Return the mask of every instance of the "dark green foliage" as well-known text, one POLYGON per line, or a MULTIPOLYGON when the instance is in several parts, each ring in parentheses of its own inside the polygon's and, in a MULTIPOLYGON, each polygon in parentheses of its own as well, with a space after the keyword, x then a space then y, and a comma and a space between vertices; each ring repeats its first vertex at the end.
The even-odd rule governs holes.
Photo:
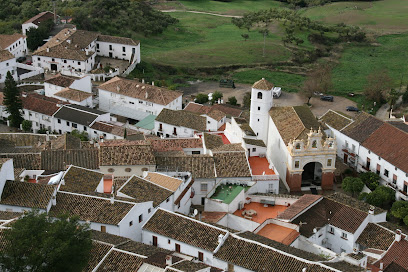
POLYGON ((382 186, 378 186, 374 191, 370 193, 365 195, 365 201, 370 204, 375 206, 385 208, 383 209, 388 209, 392 204, 395 200, 395 191, 392 189, 388 187, 382 186))
POLYGON ((19 272, 23 271, 52 272, 66 271, 71 272, 81 271, 87 265, 92 244, 89 226, 80 224, 77 217, 62 216, 54 220, 48 217, 45 213, 34 212, 29 212, 10 226, 12 228, 3 230, 5 238, 5 248, 0 254, 0 263, 1 271, 19 272))
POLYGON ((345 170, 343 174, 348 176, 353 174, 353 170, 349 168, 345 169, 345 170))
POLYGON ((195 102, 201 104, 207 103, 208 101, 208 95, 206 94, 200 93, 196 95, 195 102))
POLYGON ((368 188, 372 191, 374 191, 379 185, 379 181, 380 177, 376 173, 370 172, 364 172, 366 173, 361 173, 360 172, 359 177, 368 188))
POLYGON ((52 19, 49 19, 49 20, 42 22, 38 28, 30 28, 27 32, 27 47, 32 51, 36 50, 37 48, 45 43, 44 40, 45 39, 49 37, 50 32, 53 28, 54 24, 52 19))
POLYGON ((22 127, 23 131, 27 132, 31 132, 32 126, 32 121, 27 120, 23 120, 25 121, 22 121, 22 127))
POLYGON ((402 98, 403 103, 408 103, 408 87, 407 90, 403 93, 402 98))
POLYGON ((229 97, 228 100, 228 104, 233 105, 237 105, 237 100, 235 96, 231 96, 233 97, 229 97))
POLYGON ((211 102, 214 103, 215 103, 224 96, 223 95, 221 92, 217 91, 216 91, 212 94, 212 98, 211 102))
POLYGON ((391 214, 402 221, 407 225, 408 225, 408 202, 399 200, 393 203, 391 210, 391 214))
POLYGON ((249 35, 247 34, 241 34, 241 37, 244 38, 245 42, 248 38, 249 40, 249 35))
POLYGON ((10 120, 10 124, 11 126, 19 128, 19 127, 23 120, 22 113, 21 114, 22 108, 22 102, 20 96, 20 92, 15 81, 14 80, 10 72, 7 72, 6 81, 5 79, 4 96, 4 100, 3 102, 6 107, 6 111, 10 114, 8 118, 10 120))
POLYGON ((246 92, 244 95, 243 100, 243 106, 246 108, 250 108, 251 100, 251 94, 250 92, 246 92))
POLYGON ((364 186, 364 184, 360 178, 347 177, 343 179, 342 183, 342 187, 344 191, 352 193, 354 195, 355 193, 359 194, 362 190, 364 186))
POLYGON ((79 130, 73 130, 71 133, 71 135, 75 137, 80 138, 81 141, 88 141, 88 133, 84 131, 82 132, 77 131, 79 130))

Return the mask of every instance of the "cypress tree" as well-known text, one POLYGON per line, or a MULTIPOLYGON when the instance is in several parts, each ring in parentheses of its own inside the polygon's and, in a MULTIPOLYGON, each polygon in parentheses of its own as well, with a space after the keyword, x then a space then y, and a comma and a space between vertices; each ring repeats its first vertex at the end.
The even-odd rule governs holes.
POLYGON ((20 96, 20 92, 15 81, 14 80, 10 72, 10 70, 7 74, 5 82, 4 95, 4 104, 6 107, 6 111, 10 114, 8 118, 10 120, 10 124, 11 126, 19 128, 20 125, 24 119, 23 120, 22 113, 22 102, 20 96))

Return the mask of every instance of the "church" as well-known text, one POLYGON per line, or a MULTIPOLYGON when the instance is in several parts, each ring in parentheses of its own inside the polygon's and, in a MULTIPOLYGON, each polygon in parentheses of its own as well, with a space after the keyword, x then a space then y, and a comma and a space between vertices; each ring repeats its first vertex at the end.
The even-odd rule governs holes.
POLYGON ((273 163, 281 178, 286 188, 291 192, 310 190, 312 188, 327 190, 332 189, 334 176, 336 155, 336 142, 334 138, 327 137, 322 130, 320 125, 308 106, 277 107, 273 105, 273 95, 274 85, 263 78, 253 85, 251 93, 250 126, 260 140, 261 139, 267 147, 267 151, 266 155, 268 160, 273 163))

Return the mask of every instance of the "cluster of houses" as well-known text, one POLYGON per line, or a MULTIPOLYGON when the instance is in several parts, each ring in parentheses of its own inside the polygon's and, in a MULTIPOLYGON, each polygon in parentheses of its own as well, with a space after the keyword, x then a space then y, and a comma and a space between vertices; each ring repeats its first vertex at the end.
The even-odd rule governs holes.
MULTIPOLYGON (((0 234, 27 211, 37 209, 52 216, 67 213, 78 216, 82 223, 88 223, 92 231, 93 246, 86 271, 256 271, 362 271, 387 272, 407 270, 406 253, 408 249, 407 235, 386 220, 386 211, 340 193, 325 195, 311 194, 319 190, 333 190, 337 164, 343 163, 360 171, 373 171, 380 175, 382 184, 394 189, 397 199, 406 200, 408 193, 408 126, 400 122, 385 122, 365 113, 358 114, 355 118, 330 110, 317 119, 307 106, 277 107, 273 103, 277 87, 264 79, 255 82, 251 90, 251 106, 249 114, 240 108, 218 103, 210 106, 191 102, 184 104, 182 93, 145 82, 116 76, 94 87, 96 77, 89 73, 98 65, 97 56, 126 60, 131 70, 140 60, 140 43, 129 39, 68 28, 62 30, 32 54, 33 67, 57 73, 46 80, 42 92, 22 93, 23 118, 32 122, 32 133, 0 133, 0 234), (89 140, 83 141, 74 134, 87 135, 89 140)), ((25 36, 14 34, 13 43, 0 45, 0 83, 4 67, 16 71, 15 58, 27 52, 25 36)), ((23 24, 23 33, 55 15, 45 11, 23 24)), ((0 92, 0 118, 7 122, 8 114, 0 92)))

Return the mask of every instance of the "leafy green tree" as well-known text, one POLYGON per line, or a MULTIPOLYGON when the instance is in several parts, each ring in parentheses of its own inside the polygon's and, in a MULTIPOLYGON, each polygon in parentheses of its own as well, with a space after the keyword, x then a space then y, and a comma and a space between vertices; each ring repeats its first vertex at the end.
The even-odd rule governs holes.
POLYGON ((364 172, 366 173, 361 173, 360 172, 359 177, 368 188, 372 191, 374 191, 379 185, 379 180, 380 178, 378 174, 371 172, 364 172))
POLYGON ((407 90, 403 93, 402 98, 403 103, 408 103, 408 88, 407 86, 407 90))
POLYGON ((195 102, 201 104, 207 103, 209 99, 208 100, 208 95, 206 94, 200 93, 196 95, 195 102))
POLYGON ((10 72, 10 70, 7 74, 5 82, 4 93, 4 102, 3 102, 6 107, 6 111, 10 114, 8 118, 10 121, 10 125, 14 127, 19 127, 23 120, 22 113, 22 102, 20 96, 20 92, 15 81, 14 80, 10 72))
POLYGON ((249 40, 249 35, 247 34, 241 34, 241 37, 244 38, 245 42, 248 38, 249 40))
POLYGON ((364 95, 371 100, 376 102, 379 103, 383 101, 384 101, 384 92, 391 88, 393 83, 391 78, 386 70, 379 70, 381 71, 376 70, 378 71, 374 71, 367 76, 367 85, 365 86, 364 95))
POLYGON ((342 187, 344 191, 352 193, 353 197, 355 193, 359 194, 362 190, 364 186, 364 184, 362 180, 359 178, 347 177, 343 179, 342 183, 342 187))
POLYGON ((251 92, 247 92, 244 94, 243 101, 243 106, 246 108, 250 108, 251 100, 251 92))
POLYGON ((4 248, 0 253, 0 265, 1 271, 20 272, 30 271, 43 272, 56 272, 65 271, 72 272, 81 271, 87 265, 92 245, 89 226, 80 224, 77 217, 60 216, 54 220, 43 213, 36 211, 32 211, 27 213, 13 224, 10 229, 3 230, 5 239, 4 248))
POLYGON ((212 96, 212 98, 211 102, 214 103, 216 102, 223 97, 223 94, 221 92, 217 91, 215 91, 212 96))
POLYGON ((235 96, 231 96, 233 97, 229 97, 228 100, 228 104, 233 105, 237 105, 237 100, 235 96))
POLYGON ((88 133, 84 132, 86 131, 80 132, 77 130, 73 130, 71 133, 71 135, 75 137, 80 138, 81 141, 86 141, 90 140, 88 138, 88 133))
POLYGON ((393 203, 391 210, 391 214, 402 221, 407 225, 408 221, 408 202, 399 200, 393 203))
POLYGON ((32 121, 27 120, 23 120, 22 123, 22 127, 23 131, 27 132, 31 132, 32 128, 32 121))
POLYGON ((382 186, 378 186, 373 192, 369 193, 366 197, 366 202, 370 204, 375 206, 384 208, 386 209, 390 207, 395 200, 395 191, 392 189, 388 187, 382 186))
POLYGON ((49 19, 49 20, 42 22, 38 28, 30 28, 27 32, 27 48, 33 51, 35 50, 40 46, 44 44, 44 39, 48 38, 49 34, 52 29, 54 25, 53 19, 49 19))

